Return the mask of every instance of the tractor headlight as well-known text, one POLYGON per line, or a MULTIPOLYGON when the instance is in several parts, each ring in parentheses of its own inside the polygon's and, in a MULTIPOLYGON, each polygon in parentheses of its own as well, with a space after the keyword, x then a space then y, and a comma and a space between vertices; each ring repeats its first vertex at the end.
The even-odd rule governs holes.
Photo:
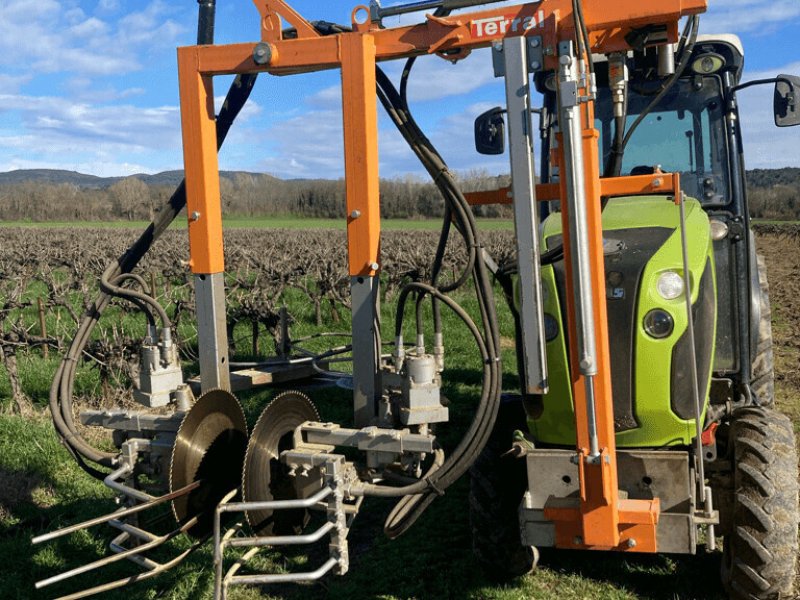
POLYGON ((682 277, 677 273, 673 271, 667 271, 660 275, 657 282, 657 290, 660 296, 666 300, 672 300, 681 296, 684 292, 684 282, 682 277))
POLYGON ((726 238, 729 232, 729 228, 727 224, 723 221, 718 219, 710 219, 710 224, 711 236, 713 241, 718 241, 722 240, 726 238))
POLYGON ((549 314, 545 313, 544 318, 544 328, 546 341, 549 342, 553 341, 558 335, 559 331, 559 324, 556 318, 549 314))
POLYGON ((644 320, 644 328, 647 334, 652 337, 658 339, 662 339, 668 337, 673 332, 674 326, 674 321, 670 314, 663 310, 659 309, 655 309, 647 313, 644 320))
POLYGON ((692 70, 699 75, 709 75, 717 72, 725 65, 725 61, 720 55, 711 53, 700 57, 695 60, 692 65, 692 70))

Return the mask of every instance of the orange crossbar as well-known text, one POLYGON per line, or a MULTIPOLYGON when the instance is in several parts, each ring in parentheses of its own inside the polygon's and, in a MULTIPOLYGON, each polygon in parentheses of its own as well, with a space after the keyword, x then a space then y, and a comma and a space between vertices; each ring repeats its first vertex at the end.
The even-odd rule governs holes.
MULTIPOLYGON (((600 184, 603 197, 616 197, 659 194, 674 195, 680 190, 680 173, 663 173, 600 179, 600 184)), ((477 206, 482 205, 513 204, 513 197, 510 186, 493 190, 465 193, 465 198, 470 205, 477 206)), ((559 184, 540 184, 536 186, 536 200, 543 202, 560 200, 559 184)))
MULTIPOLYGON (((428 16, 425 23, 410 26, 382 29, 370 24, 365 25, 375 39, 377 61, 448 52, 450 60, 474 49, 491 46, 494 42, 517 35, 541 35, 546 48, 554 49, 557 40, 573 38, 572 0, 543 0, 539 2, 497 8, 442 18, 428 16)), ((296 39, 283 39, 280 28, 275 26, 277 14, 292 22, 298 21, 296 13, 286 14, 284 3, 277 0, 254 0, 262 15, 262 41, 271 45, 273 59, 266 65, 257 65, 253 59, 254 43, 198 47, 198 62, 201 72, 212 74, 229 74, 267 71, 274 74, 286 74, 340 67, 342 58, 338 36, 321 36, 306 34, 300 29, 296 39)), ((654 24, 665 25, 668 43, 678 40, 678 20, 684 16, 698 14, 706 10, 708 0, 612 0, 604 2, 584 2, 584 13, 593 53, 606 53, 630 49, 624 37, 634 29, 654 24)), ((557 67, 556 51, 552 51, 545 56, 545 68, 557 67)))

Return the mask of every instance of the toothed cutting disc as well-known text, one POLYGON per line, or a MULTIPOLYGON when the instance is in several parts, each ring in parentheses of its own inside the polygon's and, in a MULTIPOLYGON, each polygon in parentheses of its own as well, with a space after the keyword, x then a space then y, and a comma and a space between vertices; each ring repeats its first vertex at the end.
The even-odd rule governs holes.
MULTIPOLYGON (((254 502, 303 498, 320 489, 322 483, 319 469, 314 469, 305 477, 289 475, 289 468, 279 460, 280 453, 293 448, 293 430, 306 421, 319 422, 320 418, 315 407, 308 397, 299 392, 290 391, 280 394, 264 409, 253 430, 247 449, 242 480, 243 499, 247 502, 254 502)), ((307 511, 303 509, 273 511, 269 510, 249 511, 245 514, 256 535, 285 535, 298 534, 308 521, 307 511)))
POLYGON ((214 510, 224 495, 240 486, 239 478, 247 446, 247 425, 241 406, 233 395, 223 390, 210 390, 201 396, 183 418, 175 440, 170 467, 170 491, 175 491, 197 480, 202 480, 202 485, 187 495, 176 499, 172 503, 172 508, 177 521, 181 522, 200 514, 199 522, 187 531, 192 537, 200 538, 212 531, 214 510))

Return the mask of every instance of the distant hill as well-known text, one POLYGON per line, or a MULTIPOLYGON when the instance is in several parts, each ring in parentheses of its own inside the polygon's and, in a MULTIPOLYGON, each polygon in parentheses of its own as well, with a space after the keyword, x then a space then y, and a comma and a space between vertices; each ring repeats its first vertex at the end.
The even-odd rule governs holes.
MULTIPOLYGON (((0 222, 17 221, 67 221, 150 220, 165 204, 183 177, 183 172, 178 170, 159 173, 106 178, 62 170, 37 169, 0 173, 0 222)), ((306 179, 278 179, 266 174, 232 171, 222 172, 221 201, 225 215, 244 217, 291 216, 315 218, 339 218, 348 213, 344 180, 306 179)), ((772 220, 800 220, 800 167, 748 171, 748 202, 751 216, 757 219, 772 220)), ((386 218, 421 218, 441 216, 444 206, 442 196, 430 181, 414 177, 381 179, 381 215, 386 218)), ((460 180, 466 191, 496 189, 508 184, 508 176, 496 176, 483 173, 470 173, 460 180)), ((511 216, 509 206, 482 206, 475 209, 481 217, 511 216)))
MULTIPOLYGON (((57 184, 70 183, 86 189, 106 189, 127 177, 100 177, 72 171, 44 169, 28 169, 0 173, 0 185, 34 182, 57 184)), ((749 187, 768 188, 777 185, 786 185, 800 188, 800 168, 789 167, 778 169, 755 169, 746 171, 749 187)), ((173 170, 154 174, 135 174, 131 176, 151 186, 177 186, 183 179, 183 170, 173 170)), ((275 177, 262 173, 238 171, 221 171, 220 176, 232 180, 237 176, 249 176, 259 180, 265 179, 275 181, 275 177)), ((288 180, 299 184, 306 183, 313 184, 321 180, 300 178, 288 180)))
MULTIPOLYGON (((0 185, 17 184, 28 182, 55 184, 72 184, 85 189, 105 189, 128 177, 100 177, 67 170, 43 169, 27 169, 0 173, 0 185)), ((140 180, 148 185, 157 186, 167 185, 172 186, 178 186, 183 178, 183 170, 174 170, 153 174, 136 174, 129 176, 140 180)), ((268 174, 233 171, 221 171, 220 176, 232 180, 238 175, 245 175, 260 179, 276 180, 268 174)))
POLYGON ((778 169, 756 169, 747 171, 748 184, 752 187, 771 187, 775 185, 779 185, 800 186, 800 168, 789 167, 778 169))

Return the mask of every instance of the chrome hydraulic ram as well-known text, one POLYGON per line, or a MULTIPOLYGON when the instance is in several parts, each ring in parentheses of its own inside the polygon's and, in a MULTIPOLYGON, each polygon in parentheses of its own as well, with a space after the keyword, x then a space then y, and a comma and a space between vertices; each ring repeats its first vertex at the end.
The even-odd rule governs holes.
POLYGON ((572 288, 574 300, 579 364, 580 371, 586 381, 586 397, 590 447, 589 461, 598 461, 600 454, 594 388, 594 377, 598 374, 595 335, 594 306, 591 281, 588 228, 586 208, 587 198, 581 130, 580 98, 581 83, 579 76, 578 61, 571 42, 560 42, 559 47, 559 95, 560 115, 559 124, 563 134, 564 154, 564 174, 567 191, 567 207, 570 235, 570 256, 572 271, 572 288))

